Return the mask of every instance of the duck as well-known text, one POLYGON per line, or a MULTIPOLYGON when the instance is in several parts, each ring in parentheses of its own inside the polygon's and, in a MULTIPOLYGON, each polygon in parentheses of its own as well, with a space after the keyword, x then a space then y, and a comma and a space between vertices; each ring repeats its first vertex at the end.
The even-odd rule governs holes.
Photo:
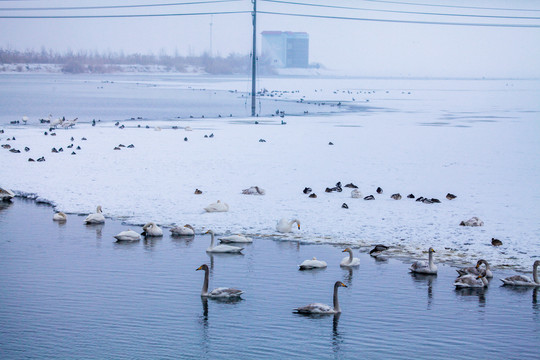
POLYGON ((196 269, 196 271, 203 270, 205 273, 203 285, 201 293, 201 297, 207 298, 228 299, 239 298, 243 293, 243 291, 238 289, 221 287, 211 290, 213 291, 208 292, 209 278, 209 270, 208 265, 204 264, 196 269))
POLYGON ((56 221, 63 222, 67 221, 67 215, 64 213, 60 211, 53 215, 53 221, 56 221))
POLYGON ((192 236, 195 234, 194 229, 191 225, 187 224, 186 225, 179 227, 181 226, 174 227, 170 229, 171 234, 177 236, 192 236))
POLYGON ((538 275, 538 266, 540 266, 540 260, 536 260, 533 265, 533 281, 528 276, 520 275, 516 275, 508 277, 504 279, 500 279, 504 285, 517 286, 540 286, 540 281, 538 275))
POLYGON ((360 259, 358 258, 353 257, 353 253, 352 248, 348 247, 341 252, 348 252, 350 256, 343 258, 340 264, 340 266, 345 267, 350 267, 359 266, 360 264, 360 259))
POLYGON ((319 260, 318 261, 316 257, 314 257, 310 260, 306 260, 302 262, 299 266, 299 270, 304 270, 327 268, 327 264, 325 261, 319 260))
POLYGON ((159 237, 163 236, 163 232, 161 228, 154 222, 149 222, 143 226, 143 231, 140 235, 151 237, 159 237))
POLYGON ((503 244, 501 240, 494 238, 492 238, 491 243, 494 246, 502 246, 503 244))
POLYGON ((433 260, 433 254, 435 251, 431 246, 428 251, 429 255, 429 259, 427 264, 426 262, 420 260, 413 263, 410 268, 410 271, 414 273, 427 274, 436 275, 437 273, 437 267, 434 263, 433 260))
POLYGON ((219 200, 218 199, 216 203, 212 203, 203 209, 207 212, 225 212, 229 211, 229 207, 228 204, 224 203, 220 203, 222 202, 219 200))
POLYGON ((247 237, 243 235, 238 234, 236 235, 231 235, 226 237, 218 238, 218 241, 219 239, 221 243, 252 243, 253 239, 249 237, 247 237))
POLYGON ((459 277, 456 279, 453 285, 457 288, 482 288, 487 287, 489 283, 485 275, 476 275, 468 274, 459 277))
POLYGON ((265 195, 265 190, 261 188, 258 186, 250 186, 252 187, 242 190, 242 194, 253 195, 265 195))
POLYGON ((475 267, 467 267, 461 268, 456 270, 460 276, 469 275, 481 275, 479 274, 485 273, 485 277, 488 278, 492 278, 493 276, 489 263, 485 260, 483 259, 479 259, 475 267), (480 270, 479 268, 482 263, 486 266, 485 270, 480 270))
POLYGON ((301 307, 293 309, 293 312, 301 314, 316 314, 320 315, 329 314, 337 314, 341 313, 341 310, 338 299, 338 287, 348 287, 340 281, 336 281, 334 285, 333 296, 333 306, 328 305, 320 303, 314 303, 301 307))
POLYGON ((294 219, 289 221, 287 219, 283 218, 279 220, 276 226, 276 230, 281 233, 288 233, 292 232, 292 226, 295 222, 297 225, 298 230, 300 230, 300 222, 298 219, 294 219))
POLYGON ((114 238, 118 241, 137 241, 141 239, 140 235, 136 232, 130 229, 123 231, 114 236, 114 238))
POLYGON ((90 214, 85 218, 84 223, 87 224, 100 224, 105 222, 105 218, 102 213, 102 209, 101 205, 98 205, 96 209, 96 213, 90 214))
POLYGON ((210 247, 206 248, 206 252, 215 253, 240 253, 243 249, 242 247, 238 247, 229 245, 225 245, 221 244, 216 246, 214 246, 215 238, 214 232, 212 230, 208 230, 205 234, 210 234, 211 236, 211 242, 210 247))
POLYGON ((382 244, 377 244, 369 253, 370 256, 376 258, 378 258, 380 255, 381 257, 382 252, 388 249, 388 246, 386 246, 382 244))

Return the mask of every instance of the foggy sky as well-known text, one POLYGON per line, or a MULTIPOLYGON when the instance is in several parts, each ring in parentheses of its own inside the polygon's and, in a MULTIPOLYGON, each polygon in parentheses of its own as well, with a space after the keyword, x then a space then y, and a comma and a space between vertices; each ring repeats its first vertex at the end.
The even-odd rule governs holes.
MULTIPOLYGON (((306 31, 310 38, 310 62, 318 62, 330 69, 366 76, 448 76, 499 77, 540 77, 540 28, 483 27, 413 24, 297 17, 280 15, 258 14, 258 53, 260 49, 260 33, 265 30, 306 31)), ((161 53, 188 55, 198 55, 211 50, 214 55, 226 56, 231 53, 247 54, 251 52, 252 31, 250 14, 185 16, 148 18, 71 19, 0 19, 0 47, 20 50, 45 48, 62 51, 92 50, 131 53, 161 53)), ((533 17, 538 19, 519 19, 479 18, 392 13, 311 7, 258 1, 258 11, 264 11, 392 20, 540 25, 540 2, 529 0, 504 1, 500 0, 457 1, 441 0, 434 2, 426 0, 409 0, 407 4, 359 0, 296 0, 303 3, 326 4, 384 10, 436 13, 522 17, 533 17), (533 9, 537 11, 504 11, 411 5, 411 3, 452 5, 496 8, 533 9)), ((67 15, 146 14, 252 10, 251 0, 236 2, 147 8, 92 10, 18 11, 0 10, 0 16, 17 15, 67 15)), ((32 0, 18 1, 0 0, 0 8, 29 7, 54 7, 170 3, 175 1, 126 0, 94 1, 48 1, 32 0)))

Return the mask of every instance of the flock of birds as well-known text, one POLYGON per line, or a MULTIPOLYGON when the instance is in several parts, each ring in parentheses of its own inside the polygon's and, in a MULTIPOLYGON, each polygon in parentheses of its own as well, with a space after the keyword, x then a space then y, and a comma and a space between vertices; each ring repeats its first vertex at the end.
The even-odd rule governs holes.
MULTIPOLYGON (((494 276, 489 264, 486 260, 482 259, 477 262, 476 266, 457 269, 458 275, 453 285, 457 288, 483 288, 489 285, 489 279, 494 276)), ((252 243, 253 239, 239 234, 219 238, 221 244, 215 245, 215 235, 212 230, 208 230, 204 233, 210 235, 210 246, 206 249, 206 253, 240 253, 245 248, 229 244, 252 243)), ((235 288, 219 287, 209 291, 209 267, 204 264, 195 269, 205 271, 201 293, 201 297, 206 298, 231 300, 238 299, 245 292, 235 288)), ((292 310, 300 314, 336 314, 341 312, 338 297, 338 288, 347 286, 340 281, 335 281, 333 289, 333 305, 318 303, 312 303, 292 310)), ((140 234, 130 229, 119 233, 115 237, 117 241, 137 241, 143 237, 163 237, 163 230, 154 222, 149 222, 144 225, 140 234)), ((533 278, 523 275, 514 275, 500 280, 505 285, 527 287, 540 287, 540 281, 538 277, 538 268, 540 264, 540 260, 536 260, 533 265, 533 278)), ((428 261, 419 260, 414 262, 409 268, 410 272, 427 275, 437 275, 438 268, 433 259, 434 250, 431 246, 428 251, 428 261)), ((283 218, 276 223, 276 230, 281 233, 292 233, 294 224, 300 230, 300 222, 297 218, 290 220, 283 218)), ((360 259, 354 256, 352 249, 348 247, 341 252, 349 253, 340 262, 341 267, 351 268, 360 266, 360 259)), ((299 270, 308 270, 326 268, 329 264, 314 257, 302 262, 299 266, 299 270)), ((88 215, 84 220, 84 224, 103 224, 105 220, 101 206, 97 206, 96 212, 88 215)), ((171 234, 177 236, 195 236, 195 230, 191 225, 187 224, 183 226, 177 226, 170 229, 171 234)), ((379 243, 370 252, 371 257, 380 258, 388 247, 379 243)), ((53 215, 53 221, 67 222, 67 215, 62 212, 58 212, 53 215)))

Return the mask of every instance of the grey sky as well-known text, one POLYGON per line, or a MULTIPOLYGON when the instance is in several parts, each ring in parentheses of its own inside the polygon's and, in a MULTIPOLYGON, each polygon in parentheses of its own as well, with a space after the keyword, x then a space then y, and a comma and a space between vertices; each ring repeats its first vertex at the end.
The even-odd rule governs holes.
MULTIPOLYGON (((263 14, 258 14, 258 33, 265 30, 304 31, 310 35, 310 62, 320 62, 330 69, 368 76, 475 76, 498 77, 540 77, 540 28, 487 27, 434 25, 313 18, 263 14)), ((214 15, 138 18, 82 19, 0 19, 0 46, 19 50, 30 49, 38 50, 43 46, 57 50, 93 50, 132 53, 161 52, 198 55, 209 50, 212 35, 212 53, 225 56, 231 53, 248 54, 251 50, 251 14, 245 13, 232 15, 214 15)), ((389 20, 505 24, 527 24, 540 25, 540 2, 529 0, 504 1, 500 0, 455 1, 441 0, 434 2, 426 0, 391 1, 341 0, 297 0, 292 2, 360 8, 364 10, 327 8, 270 2, 258 0, 258 9, 262 11, 389 20), (385 11, 397 11, 464 15, 514 17, 514 19, 398 13, 385 11), (529 9, 537 11, 513 11, 508 9, 529 9), (485 9, 464 8, 460 6, 489 8, 485 9), (520 19, 516 17, 531 17, 534 19, 520 19), (427 5, 452 5, 447 7, 427 5), (492 10, 503 7, 507 10, 492 10)), ((233 2, 161 7, 93 10, 10 11, 1 9, 0 16, 21 15, 64 15, 143 14, 238 11, 249 11, 252 7, 250 0, 233 2)), ((41 1, 37 0, 10 1, 2 0, 0 8, 27 7, 57 7, 173 3, 176 1, 120 0, 41 1)), ((181 0, 175 3, 192 1, 181 0)))

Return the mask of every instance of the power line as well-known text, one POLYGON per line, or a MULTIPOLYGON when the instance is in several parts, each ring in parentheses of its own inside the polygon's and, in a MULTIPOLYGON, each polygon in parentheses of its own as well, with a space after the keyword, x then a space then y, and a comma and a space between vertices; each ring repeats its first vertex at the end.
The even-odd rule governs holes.
POLYGON ((539 20, 540 17, 523 17, 513 16, 491 15, 460 14, 450 13, 441 13, 421 12, 413 11, 395 10, 377 9, 363 8, 344 6, 332 5, 328 5, 308 3, 303 3, 290 1, 276 0, 261 0, 265 2, 277 3, 306 6, 314 7, 333 8, 338 9, 357 10, 377 12, 393 13, 408 14, 425 15, 446 16, 461 17, 484 18, 492 18, 511 19, 534 20, 539 20))
POLYGON ((346 20, 364 21, 375 22, 398 23, 418 24, 433 25, 441 25, 464 26, 491 27, 501 27, 524 28, 540 28, 540 24, 505 24, 483 23, 466 23, 450 22, 428 21, 403 20, 393 19, 383 19, 365 18, 351 17, 333 16, 321 15, 301 14, 287 13, 263 11, 258 11, 258 13, 273 15, 279 15, 301 17, 323 18, 327 19, 346 20))
POLYGON ((435 4, 423 3, 405 2, 382 0, 360 0, 362 1, 378 3, 386 3, 403 5, 424 6, 436 7, 457 8, 466 9, 485 10, 508 11, 536 12, 540 12, 540 9, 528 9, 506 8, 502 8, 480 7, 470 6, 448 5, 435 4))
POLYGON ((85 10, 104 9, 127 8, 159 7, 170 6, 190 5, 207 4, 213 3, 236 2, 242 0, 207 0, 203 1, 172 3, 150 4, 123 5, 96 6, 65 7, 38 7, 30 8, 26 7, 22 8, 0 8, 0 11, 37 11, 60 10, 85 10))
POLYGON ((228 12, 208 12, 186 13, 176 13, 154 14, 131 14, 109 15, 62 15, 40 16, 6 16, 0 15, 0 19, 72 19, 95 18, 127 18, 150 17, 165 17, 188 16, 211 15, 221 15, 238 14, 251 13, 251 11, 230 11, 228 12))

